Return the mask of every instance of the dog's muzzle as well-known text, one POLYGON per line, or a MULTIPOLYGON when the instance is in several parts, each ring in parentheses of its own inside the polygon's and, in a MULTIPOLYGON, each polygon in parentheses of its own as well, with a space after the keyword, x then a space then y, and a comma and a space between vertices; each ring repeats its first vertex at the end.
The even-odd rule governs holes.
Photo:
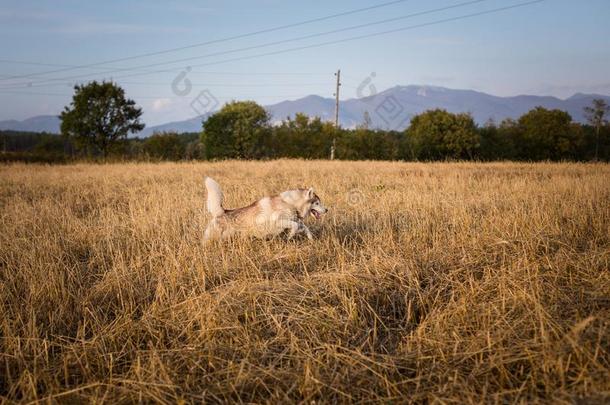
POLYGON ((316 219, 320 219, 322 215, 322 214, 327 212, 327 210, 323 210, 325 211, 322 213, 316 210, 313 210, 313 208, 310 212, 316 219))

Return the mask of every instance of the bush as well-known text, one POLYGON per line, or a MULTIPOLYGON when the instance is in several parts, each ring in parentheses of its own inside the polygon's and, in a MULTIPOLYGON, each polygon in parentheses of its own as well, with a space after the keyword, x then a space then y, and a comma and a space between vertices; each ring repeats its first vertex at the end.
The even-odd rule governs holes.
POLYGON ((201 141, 204 146, 206 158, 229 158, 254 159, 264 157, 265 153, 263 146, 269 133, 269 117, 265 109, 253 101, 232 102, 225 105, 221 110, 209 117, 203 125, 203 130, 201 141))
POLYGON ((186 148, 180 140, 178 134, 171 132, 164 132, 162 133, 155 133, 144 141, 142 147, 142 152, 149 158, 161 160, 179 160, 184 157, 186 148))
POLYGON ((443 159, 472 159, 480 145, 480 141, 473 118, 468 114, 453 114, 441 109, 435 109, 415 116, 406 132, 411 149, 412 157, 418 159, 432 160, 443 159))
POLYGON ((560 110, 549 110, 542 107, 537 107, 520 117, 518 121, 518 148, 519 156, 528 160, 557 160, 575 158, 580 139, 571 126, 572 118, 568 113, 560 110))

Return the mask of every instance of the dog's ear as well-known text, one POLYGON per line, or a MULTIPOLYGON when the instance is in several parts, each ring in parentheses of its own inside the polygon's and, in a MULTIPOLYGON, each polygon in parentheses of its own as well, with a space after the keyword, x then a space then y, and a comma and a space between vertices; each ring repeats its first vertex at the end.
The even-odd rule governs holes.
POLYGON ((307 198, 309 199, 313 199, 315 194, 313 187, 312 187, 308 189, 307 194, 307 198))

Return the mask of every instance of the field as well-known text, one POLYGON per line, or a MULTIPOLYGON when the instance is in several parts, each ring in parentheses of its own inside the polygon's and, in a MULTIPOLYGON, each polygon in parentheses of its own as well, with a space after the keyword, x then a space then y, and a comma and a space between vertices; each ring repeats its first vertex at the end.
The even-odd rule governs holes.
POLYGON ((254 402, 258 403, 369 402, 502 403, 526 402, 607 403, 610 399, 610 166, 602 164, 424 163, 281 161, 259 162, 75 165, 60 166, 0 165, 0 402, 254 402), (214 176, 224 188, 226 207, 235 207, 291 187, 312 185, 330 210, 322 221, 310 223, 317 240, 238 240, 203 245, 202 235, 205 222, 203 176, 214 176))

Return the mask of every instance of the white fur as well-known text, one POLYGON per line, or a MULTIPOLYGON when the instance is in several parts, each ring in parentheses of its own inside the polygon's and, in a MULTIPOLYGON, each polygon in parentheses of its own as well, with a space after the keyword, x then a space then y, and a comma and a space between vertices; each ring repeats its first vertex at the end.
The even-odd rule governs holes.
POLYGON ((225 211, 222 207, 223 199, 223 195, 220 186, 216 181, 209 177, 206 177, 205 181, 205 185, 207 190, 207 201, 206 208, 212 215, 215 218, 222 215, 225 211))
POLYGON ((205 181, 207 192, 207 208, 213 217, 206 229, 203 239, 224 238, 229 237, 237 233, 248 234, 259 237, 276 236, 287 230, 289 239, 300 233, 305 233, 310 240, 314 237, 304 222, 305 219, 311 215, 319 219, 327 210, 316 195, 313 188, 306 189, 288 190, 276 196, 262 198, 249 206, 233 210, 226 210, 222 207, 223 197, 219 184, 209 177, 205 181))

